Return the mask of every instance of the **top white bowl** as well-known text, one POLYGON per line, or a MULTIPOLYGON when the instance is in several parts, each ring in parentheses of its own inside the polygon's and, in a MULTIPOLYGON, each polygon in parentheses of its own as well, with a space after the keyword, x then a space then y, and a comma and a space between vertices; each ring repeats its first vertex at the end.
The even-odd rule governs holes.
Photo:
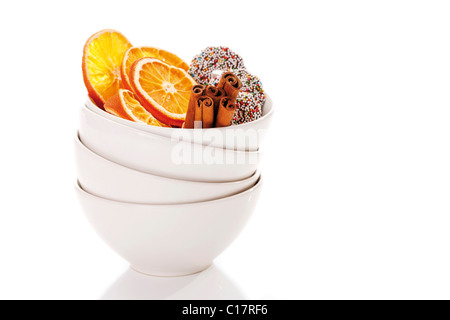
MULTIPOLYGON (((139 130, 112 120, 106 117, 107 113, 96 113, 86 107, 81 107, 81 114, 79 132, 80 139, 87 148, 106 159, 121 165, 135 170, 169 178, 205 182, 228 182, 246 179, 253 175, 257 169, 261 156, 261 152, 250 152, 236 151, 186 142, 179 139, 169 138, 139 130)), ((186 130, 177 129, 181 132, 186 130)))
POLYGON ((273 117, 273 103, 271 98, 267 96, 263 109, 263 114, 261 118, 252 122, 239 125, 222 128, 215 128, 199 130, 189 129, 185 129, 181 130, 177 128, 158 127, 134 122, 112 115, 97 107, 88 96, 86 103, 86 107, 90 110, 107 118, 115 122, 129 126, 136 129, 166 137, 171 138, 175 136, 181 136, 184 141, 197 143, 214 147, 242 151, 258 151, 264 138, 266 132, 269 128, 273 117))

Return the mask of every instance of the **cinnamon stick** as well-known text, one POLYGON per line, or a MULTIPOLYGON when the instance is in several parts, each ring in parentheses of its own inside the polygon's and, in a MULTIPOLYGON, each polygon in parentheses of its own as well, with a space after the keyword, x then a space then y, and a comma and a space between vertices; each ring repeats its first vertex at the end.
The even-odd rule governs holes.
POLYGON ((228 97, 226 97, 221 99, 218 112, 216 119, 215 127, 226 127, 230 126, 235 113, 236 107, 235 103, 228 97))
POLYGON ((210 97, 213 99, 214 103, 215 116, 217 113, 221 99, 226 96, 225 92, 223 89, 215 87, 215 86, 208 85, 206 88, 205 93, 205 95, 210 97))
POLYGON ((194 128, 194 124, 196 111, 196 107, 198 106, 198 101, 200 97, 204 94, 205 90, 205 86, 201 85, 196 85, 192 88, 189 102, 184 125, 183 124, 183 128, 194 128))
POLYGON ((234 74, 231 72, 227 72, 223 74, 218 86, 218 88, 220 88, 224 90, 226 94, 231 100, 234 104, 236 100, 241 88, 242 88, 242 83, 238 77, 234 74))
POLYGON ((199 129, 202 128, 203 118, 203 104, 201 99, 203 97, 200 97, 200 99, 197 100, 197 104, 195 108, 195 112, 193 128, 195 129, 199 129))
POLYGON ((212 98, 207 96, 204 96, 200 98, 202 105, 202 114, 203 128, 212 128, 214 124, 214 120, 215 116, 214 111, 214 102, 212 98))

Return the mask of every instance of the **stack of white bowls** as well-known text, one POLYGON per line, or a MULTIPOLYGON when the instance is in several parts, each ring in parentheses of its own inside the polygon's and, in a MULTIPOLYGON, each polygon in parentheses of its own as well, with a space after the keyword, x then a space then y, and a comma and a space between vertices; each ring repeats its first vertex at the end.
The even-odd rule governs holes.
POLYGON ((149 275, 172 276, 192 274, 206 269, 218 255, 230 245, 243 229, 254 209, 260 193, 262 182, 258 169, 258 164, 261 158, 260 145, 264 135, 270 124, 273 113, 272 101, 268 98, 265 104, 262 118, 247 124, 227 128, 199 130, 156 127, 128 121, 107 113, 94 105, 89 98, 82 110, 79 131, 75 139, 76 159, 78 174, 77 193, 82 207, 88 219, 96 231, 109 246, 130 263, 133 269, 149 275))

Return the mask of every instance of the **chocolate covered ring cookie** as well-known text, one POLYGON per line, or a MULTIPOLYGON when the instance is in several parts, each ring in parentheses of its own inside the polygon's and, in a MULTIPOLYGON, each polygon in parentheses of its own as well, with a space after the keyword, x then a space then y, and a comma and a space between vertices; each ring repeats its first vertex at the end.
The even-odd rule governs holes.
MULTIPOLYGON (((253 121, 258 119, 262 116, 263 108, 266 98, 261 82, 259 78, 249 73, 243 69, 235 70, 232 72, 242 81, 242 87, 236 100, 236 112, 232 121, 233 126, 253 121)), ((210 80, 209 85, 217 85, 220 79, 214 77, 210 80)))
POLYGON ((208 47, 202 51, 199 55, 195 56, 192 61, 188 72, 198 84, 207 85, 210 81, 212 77, 212 73, 217 70, 225 72, 229 71, 233 72, 239 69, 245 69, 243 59, 239 55, 232 51, 227 47, 208 47))

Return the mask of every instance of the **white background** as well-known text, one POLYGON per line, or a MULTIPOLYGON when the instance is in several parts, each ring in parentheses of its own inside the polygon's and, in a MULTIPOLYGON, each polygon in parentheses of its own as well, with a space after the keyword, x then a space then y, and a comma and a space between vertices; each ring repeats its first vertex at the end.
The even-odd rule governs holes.
POLYGON ((189 298, 314 299, 345 299, 450 298, 450 151, 450 5, 444 1, 197 1, 2 1, 0 5, 0 100, 1 109, 0 299, 189 298), (84 42, 91 34, 105 28, 114 28, 125 34, 133 44, 161 47, 176 53, 187 61, 208 45, 226 45, 243 56, 249 70, 258 75, 275 102, 276 114, 265 148, 265 161, 262 168, 266 181, 262 197, 253 218, 241 236, 216 262, 213 268, 202 274, 188 278, 168 279, 149 278, 127 271, 127 263, 115 254, 98 238, 85 219, 78 205, 73 189, 76 178, 72 151, 79 110, 85 100, 86 92, 82 80, 81 59, 84 42))

